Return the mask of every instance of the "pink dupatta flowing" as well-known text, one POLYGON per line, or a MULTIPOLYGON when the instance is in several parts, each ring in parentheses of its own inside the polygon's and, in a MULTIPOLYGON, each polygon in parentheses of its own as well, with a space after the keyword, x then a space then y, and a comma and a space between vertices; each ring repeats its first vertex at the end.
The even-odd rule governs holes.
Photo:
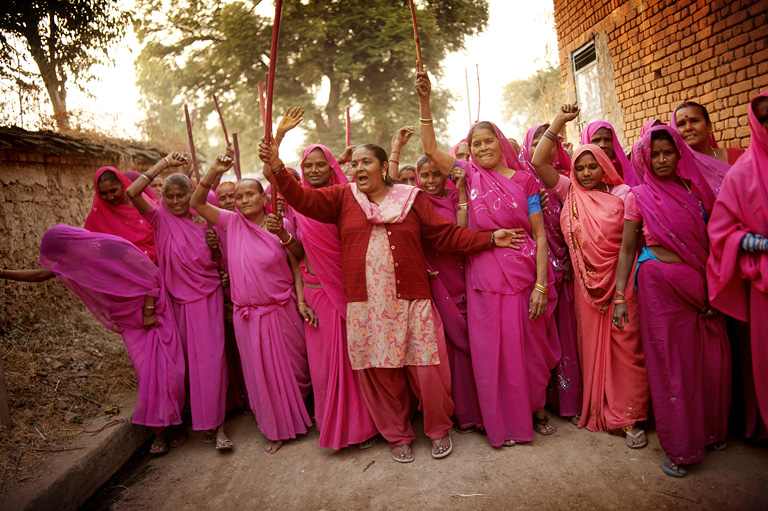
MULTIPOLYGON (((611 131, 613 138, 613 144, 615 157, 612 161, 612 165, 614 170, 625 183, 631 187, 635 186, 639 184, 638 177, 632 172, 632 168, 628 159, 624 153, 623 148, 619 141, 615 130, 611 124, 605 121, 595 121, 588 124, 581 133, 580 141, 581 145, 591 144, 591 139, 595 133, 601 128, 605 128, 611 131), (615 170, 620 167, 621 171, 615 170)), ((573 159, 575 162, 575 153, 573 159)))
MULTIPOLYGON (((154 234, 151 226, 141 215, 135 207, 125 204, 117 206, 110 205, 100 195, 98 191, 98 179, 105 171, 113 171, 126 190, 132 183, 130 179, 114 167, 107 167, 99 168, 94 177, 94 197, 92 207, 86 219, 84 227, 89 231, 115 235, 124 238, 135 245, 153 261, 157 262, 157 257, 154 234)), ((147 195, 148 200, 152 199, 147 195)))
POLYGON ((42 239, 40 250, 40 265, 55 273, 59 280, 80 298, 95 317, 108 328, 122 335, 130 358, 136 372, 138 391, 132 423, 153 427, 163 427, 181 423, 181 413, 185 399, 185 366, 182 345, 160 271, 138 248, 121 237, 88 231, 80 228, 59 224, 47 230, 42 239), (146 295, 155 297, 155 313, 159 326, 146 330, 143 324, 142 309, 146 295))

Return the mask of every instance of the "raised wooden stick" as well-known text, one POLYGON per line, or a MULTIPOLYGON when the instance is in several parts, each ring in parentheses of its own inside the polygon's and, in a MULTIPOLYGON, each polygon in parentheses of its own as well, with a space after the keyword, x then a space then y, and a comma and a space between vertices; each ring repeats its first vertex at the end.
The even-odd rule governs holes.
POLYGON ((472 124, 471 113, 470 94, 468 82, 468 74, 466 66, 465 68, 465 77, 467 96, 468 118, 469 124, 471 125, 472 124))
POLYGON ((235 155, 234 171, 237 179, 239 182, 241 179, 240 156, 238 140, 238 136, 237 132, 233 132, 234 155, 235 155))
POLYGON ((227 147, 229 148, 231 144, 229 140, 228 133, 223 116, 220 109, 217 99, 215 94, 212 94, 212 96, 216 110, 218 114, 220 121, 224 134, 227 147))
MULTIPOLYGON (((273 28, 270 53, 269 73, 268 75, 266 96, 265 129, 265 135, 267 143, 271 143, 272 137, 272 115, 273 103, 274 83, 277 59, 277 54, 281 14, 282 4, 282 0, 276 0, 275 7, 275 13, 273 21, 273 28)), ((270 181, 272 185, 271 195, 272 207, 273 212, 277 215, 277 200, 278 188, 276 182, 270 174, 270 181)))
POLYGON ((416 13, 415 9, 414 0, 409 0, 413 26, 415 43, 417 52, 417 68, 419 72, 423 72, 423 64, 420 43, 416 13))
POLYGON ((346 147, 351 146, 351 133, 350 112, 350 108, 346 106, 345 113, 345 118, 346 140, 346 147))
POLYGON ((188 145, 192 160, 196 178, 198 183, 200 183, 201 179, 197 160, 193 138, 192 130, 192 126, 188 109, 187 105, 185 103, 184 110, 188 135, 188 145))
POLYGON ((264 82, 260 81, 258 83, 259 102, 260 106, 262 126, 266 126, 266 120, 265 118, 266 114, 265 105, 264 82))

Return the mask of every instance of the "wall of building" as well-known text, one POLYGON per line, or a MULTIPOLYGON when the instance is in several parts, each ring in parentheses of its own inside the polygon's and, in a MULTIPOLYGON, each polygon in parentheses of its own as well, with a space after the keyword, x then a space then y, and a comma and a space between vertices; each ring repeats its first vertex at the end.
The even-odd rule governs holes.
POLYGON ((607 0, 588 2, 554 0, 556 26, 564 96, 569 103, 577 100, 572 53, 591 40, 596 39, 603 119, 613 123, 621 141, 628 146, 638 138, 641 126, 648 119, 657 118, 666 123, 677 105, 687 100, 697 101, 708 108, 716 137, 721 146, 748 147, 750 134, 746 117, 748 101, 768 86, 768 0, 697 1, 691 0, 607 0))
MULTIPOLYGON (((14 128, 0 128, 0 241, 0 265, 4 268, 38 268, 39 244, 46 229, 59 223, 82 226, 91 207, 94 195, 93 175, 101 166, 113 166, 121 170, 145 170, 164 154, 154 149, 122 146, 117 142, 108 145, 57 135, 37 134, 14 128)), ((21 283, 0 280, 0 331, 16 323, 56 318, 84 308, 81 301, 56 280, 34 284, 21 283)))

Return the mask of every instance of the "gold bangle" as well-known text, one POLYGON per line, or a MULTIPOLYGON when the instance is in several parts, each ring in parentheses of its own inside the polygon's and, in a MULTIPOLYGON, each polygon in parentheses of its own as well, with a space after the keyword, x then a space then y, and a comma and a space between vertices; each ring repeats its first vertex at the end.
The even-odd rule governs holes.
POLYGON ((458 208, 459 211, 468 211, 468 205, 464 204, 465 205, 459 205, 458 208))
POLYGON ((548 290, 548 287, 543 286, 537 283, 535 283, 534 289, 544 294, 547 294, 548 290))
POLYGON ((615 298, 613 303, 616 305, 621 304, 626 304, 627 302, 626 300, 618 299, 617 301, 615 298))
POLYGON ((289 234, 289 238, 288 240, 284 242, 281 239, 280 243, 285 247, 287 247, 289 246, 293 243, 294 239, 291 233, 287 233, 289 234))
POLYGON ((456 204, 460 207, 463 206, 468 206, 468 202, 464 202, 466 203, 460 203, 456 204))
POLYGON ((305 302, 297 302, 297 309, 300 306, 307 306, 309 305, 305 302))
POLYGON ((140 177, 142 177, 146 179, 147 179, 147 181, 151 183, 152 180, 147 176, 145 174, 141 174, 140 177))
POLYGON ((433 119, 431 118, 426 118, 428 119, 423 118, 419 118, 419 124, 423 126, 430 125, 434 124, 433 123, 433 119))
POLYGON ((167 157, 168 156, 164 156, 163 158, 165 161, 167 165, 167 168, 170 168, 171 166, 169 161, 167 157))

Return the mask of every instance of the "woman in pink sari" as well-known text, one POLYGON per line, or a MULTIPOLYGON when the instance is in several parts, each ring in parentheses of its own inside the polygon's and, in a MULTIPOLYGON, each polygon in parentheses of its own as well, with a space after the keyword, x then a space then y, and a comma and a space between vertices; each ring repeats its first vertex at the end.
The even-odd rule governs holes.
POLYGON ((642 162, 642 155, 641 144, 643 137, 651 128, 659 125, 663 125, 663 123, 657 119, 650 119, 642 125, 639 138, 633 145, 630 156, 631 166, 637 178, 639 184, 642 184, 644 180, 644 175, 645 167, 642 162))
MULTIPOLYGON (((162 200, 159 207, 154 207, 142 197, 143 190, 155 177, 151 169, 128 188, 126 192, 144 217, 154 227, 160 269, 163 273, 185 350, 193 429, 205 431, 204 441, 216 442, 216 450, 227 450, 234 447, 224 430, 226 406, 227 372, 224 350, 224 317, 221 278, 206 242, 206 230, 201 219, 190 212, 191 182, 184 174, 172 174, 165 179, 162 200)), ((182 166, 186 159, 177 152, 169 158, 170 166, 182 166)))
MULTIPOLYGON (((678 130, 685 141, 698 155, 694 154, 699 161, 699 155, 710 157, 725 165, 714 166, 705 159, 700 161, 700 167, 710 182, 710 177, 707 173, 716 172, 725 173, 746 150, 739 148, 720 148, 715 137, 708 111, 703 105, 692 101, 686 101, 677 107, 671 116, 670 125, 678 130), (702 162, 708 162, 705 167, 701 167, 702 162)), ((719 176, 721 182, 723 176, 719 176)))
POLYGON ((581 133, 580 140, 581 145, 590 144, 597 145, 607 155, 619 177, 630 187, 639 184, 637 177, 633 170, 613 127, 611 124, 605 121, 593 121, 586 126, 581 133))
MULTIPOLYGON (((357 373, 352 368, 347 350, 346 323, 347 310, 342 279, 341 258, 341 239, 336 224, 323 223, 296 212, 300 240, 307 254, 301 264, 305 302, 317 316, 316 324, 304 322, 309 367, 314 395, 316 425, 320 432, 319 445, 337 450, 352 444, 360 444, 361 448, 373 447, 378 432, 363 397, 357 373)), ((303 186, 316 189, 348 183, 348 179, 327 147, 319 144, 312 144, 304 150, 301 163, 303 186)))
MULTIPOLYGON (((578 117, 578 107, 564 104, 535 150, 532 163, 542 181, 564 204, 561 225, 574 267, 577 336, 583 383, 583 400, 581 416, 578 426, 594 431, 607 431, 625 435, 628 448, 641 448, 647 445, 646 434, 636 424, 647 419, 649 398, 648 381, 641 347, 638 323, 634 321, 621 332, 612 321, 616 273, 624 222, 624 199, 631 190, 618 175, 607 155, 598 146, 591 144, 582 145, 573 155, 572 180, 558 173, 546 160, 565 123, 578 117)), ((626 292, 626 303, 633 317, 637 317, 637 301, 631 286, 626 292)))
MULTIPOLYGON (((154 234, 151 226, 141 215, 125 192, 132 182, 128 177, 113 167, 101 167, 94 176, 94 184, 96 191, 91 209, 86 219, 84 227, 89 231, 115 235, 124 238, 135 245, 156 264, 157 257, 154 234)), ((152 169, 165 170, 165 158, 157 163, 152 169)), ((147 195, 146 200, 151 200, 147 195)))
MULTIPOLYGON (((577 424, 580 417, 582 401, 582 381, 578 355, 574 301, 573 271, 568 252, 568 247, 563 236, 560 224, 562 203, 549 188, 544 188, 548 198, 543 213, 544 227, 546 232, 549 251, 549 263, 553 270, 554 286, 558 296, 554 317, 561 349, 561 357, 550 381, 548 389, 548 403, 563 417, 569 417, 573 423, 577 424)), ((526 134, 520 154, 520 160, 524 167, 534 178, 539 186, 544 187, 531 164, 531 158, 550 124, 542 124, 530 128, 526 134)), ((548 163, 560 173, 566 177, 570 175, 571 159, 559 140, 553 147, 548 157, 548 163)))
POLYGON ((166 427, 181 424, 185 395, 184 383, 185 369, 183 349, 160 271, 138 248, 121 237, 88 231, 80 228, 59 224, 47 230, 42 239, 40 263, 46 270, 0 270, 0 278, 30 282, 39 282, 56 277, 81 299, 94 316, 104 325, 122 336, 135 371, 138 385, 136 404, 132 419, 133 423, 150 427, 156 432, 156 438, 149 452, 159 454, 184 442, 186 434, 169 435, 166 427))
POLYGON ((474 125, 467 136, 471 154, 471 162, 463 162, 438 148, 432 124, 429 97, 431 86, 427 73, 418 73, 415 85, 419 96, 421 139, 425 153, 441 172, 447 175, 456 167, 466 170, 466 185, 469 190, 469 228, 475 229, 522 228, 525 239, 519 252, 505 249, 473 254, 467 260, 467 302, 470 349, 482 416, 490 444, 497 447, 532 441, 535 431, 544 435, 555 433, 557 428, 551 424, 544 408, 550 372, 557 364, 561 354, 553 317, 557 298, 552 270, 549 266, 547 250, 547 243, 537 184, 532 176, 524 171, 509 141, 494 124, 485 121, 474 125))
POLYGON ((298 264, 289 266, 288 255, 297 261, 305 254, 289 229, 281 229, 279 237, 266 231, 269 220, 279 218, 265 213, 265 195, 258 180, 240 179, 235 188, 236 212, 220 209, 206 202, 207 189, 216 178, 233 166, 231 158, 220 155, 193 194, 191 205, 206 220, 224 232, 232 300, 234 305, 234 324, 250 406, 260 430, 269 442, 264 448, 265 452, 272 454, 278 451, 284 442, 306 432, 312 424, 304 402, 311 389, 302 314, 305 321, 312 321, 312 311, 297 310, 297 303, 305 306, 298 264))
MULTIPOLYGON (((452 396, 455 406, 454 414, 456 422, 455 430, 460 433, 467 433, 477 429, 484 429, 470 353, 469 332, 467 322, 467 303, 465 258, 463 254, 448 253, 437 250, 432 243, 422 239, 422 245, 429 271, 434 272, 430 282, 433 299, 442 319, 447 341, 446 345, 451 371, 451 382, 452 396)), ((417 185, 425 194, 437 213, 459 226, 466 228, 468 224, 468 198, 466 186, 466 170, 459 168, 455 169, 456 188, 449 191, 446 187, 447 178, 424 154, 417 161, 417 185)))
POLYGON ((622 330, 625 324, 639 323, 659 440, 665 453, 661 469, 672 477, 684 477, 687 471, 682 466, 701 461, 708 445, 718 450, 724 449, 730 403, 731 361, 724 316, 718 313, 708 304, 705 272, 709 245, 706 222, 715 199, 713 192, 696 165, 692 152, 675 129, 667 126, 657 126, 644 135, 639 148, 644 169, 644 184, 634 188, 625 200, 625 221, 617 276, 613 322, 622 330), (624 298, 636 255, 641 228, 646 242, 639 256, 635 279, 640 316, 630 316, 624 298))
POLYGON ((755 440, 764 440, 768 435, 768 363, 768 240, 768 127, 768 92, 763 92, 752 100, 748 113, 748 120, 752 136, 748 150, 734 165, 723 180, 720 193, 714 205, 708 229, 711 246, 707 267, 707 276, 709 299, 712 306, 740 321, 749 322, 750 341, 731 339, 740 348, 746 417, 746 435, 755 440))

